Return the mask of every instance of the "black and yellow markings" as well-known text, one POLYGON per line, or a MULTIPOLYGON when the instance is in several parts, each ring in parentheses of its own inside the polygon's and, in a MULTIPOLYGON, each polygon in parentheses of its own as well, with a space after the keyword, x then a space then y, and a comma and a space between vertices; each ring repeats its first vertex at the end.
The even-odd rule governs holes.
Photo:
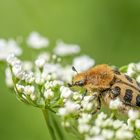
POLYGON ((140 95, 137 95, 136 100, 136 106, 139 106, 140 108, 140 95))
POLYGON ((113 72, 118 75, 121 75, 120 71, 116 68, 112 70, 114 71, 113 72))
POLYGON ((125 92, 124 101, 127 103, 131 103, 133 96, 133 90, 129 89, 126 89, 125 92))
POLYGON ((125 75, 125 78, 131 83, 133 83, 133 79, 127 75, 125 75))
POLYGON ((115 97, 119 96, 121 92, 121 88, 119 86, 115 86, 112 90, 113 96, 115 97))

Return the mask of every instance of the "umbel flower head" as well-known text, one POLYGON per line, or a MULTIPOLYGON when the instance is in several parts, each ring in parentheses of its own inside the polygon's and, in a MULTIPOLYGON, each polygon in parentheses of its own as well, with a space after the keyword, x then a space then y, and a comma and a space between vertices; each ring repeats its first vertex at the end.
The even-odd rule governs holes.
MULTIPOLYGON (((62 106, 58 103, 64 104, 66 99, 73 94, 71 90, 67 87, 64 87, 66 83, 71 81, 74 74, 74 73, 71 69, 72 66, 69 65, 63 66, 59 63, 60 60, 61 59, 53 55, 51 57, 50 54, 46 53, 41 53, 34 62, 26 62, 22 61, 19 59, 13 54, 9 55, 7 59, 7 62, 9 66, 6 70, 6 82, 9 87, 15 86, 14 87, 14 89, 19 100, 20 100, 28 104, 45 109, 48 108, 54 111, 56 110, 56 106, 62 106), (65 72, 68 71, 67 73, 65 72)), ((89 67, 89 65, 87 65, 87 70, 89 67)))
MULTIPOLYGON (((96 139, 111 140, 115 139, 118 140, 126 140, 134 138, 135 134, 135 131, 140 129, 140 115, 138 111, 134 110, 130 110, 128 113, 128 118, 127 122, 114 118, 114 114, 110 115, 103 112, 99 113, 96 118, 92 113, 96 109, 97 105, 97 101, 93 97, 92 95, 84 95, 84 92, 71 90, 70 88, 66 86, 67 80, 65 70, 67 66, 63 66, 58 63, 57 60, 54 62, 50 56, 48 60, 48 54, 42 54, 44 55, 39 55, 35 61, 30 68, 25 68, 25 64, 19 59, 13 55, 10 55, 7 59, 9 66, 9 68, 5 70, 10 74, 6 74, 6 76, 10 81, 6 80, 9 85, 13 85, 16 93, 17 98, 21 101, 25 103, 42 109, 46 109, 50 110, 60 117, 62 121, 62 126, 66 128, 71 130, 76 127, 76 131, 83 136, 85 140, 92 140, 96 139), (65 74, 65 78, 61 77, 65 74)), ((109 107, 112 111, 117 110, 121 105, 122 103, 117 97, 116 100, 111 100, 109 107)), ((71 77, 74 75, 72 73, 71 77)))
MULTIPOLYGON (((79 73, 80 72, 85 71, 93 66, 95 64, 95 60, 86 55, 77 56, 72 60, 71 64, 65 64, 61 63, 61 58, 51 54, 47 52, 43 52, 37 56, 37 58, 33 61, 22 61, 13 54, 9 55, 7 59, 8 66, 6 70, 5 70, 7 86, 14 89, 16 97, 21 101, 27 104, 32 106, 37 107, 43 110, 48 110, 52 112, 59 117, 61 121, 61 125, 69 131, 73 132, 79 139, 90 140, 130 140, 135 138, 139 138, 140 132, 140 115, 139 111, 133 108, 128 111, 128 115, 123 120, 118 111, 123 104, 119 98, 110 101, 107 111, 104 109, 94 114, 97 108, 98 104, 96 99, 90 94, 85 94, 85 90, 80 88, 71 88, 67 86, 67 83, 72 82, 72 79, 75 74, 72 70, 72 66, 75 66, 79 73)), ((73 44, 69 45, 62 42, 59 42, 54 50, 55 53, 64 58, 66 55, 76 54, 80 51, 79 46, 73 44), (72 47, 67 51, 66 47, 72 47)), ((132 63, 127 66, 120 68, 120 71, 125 73, 139 81, 140 73, 140 64, 138 63, 136 64, 132 63)), ((37 44, 36 48, 40 48, 42 45, 47 46, 45 38, 38 35, 34 35, 34 37, 29 39, 30 45, 35 45, 31 43, 33 39, 39 37, 36 42, 37 44)), ((97 92, 92 94, 98 94, 97 92)))

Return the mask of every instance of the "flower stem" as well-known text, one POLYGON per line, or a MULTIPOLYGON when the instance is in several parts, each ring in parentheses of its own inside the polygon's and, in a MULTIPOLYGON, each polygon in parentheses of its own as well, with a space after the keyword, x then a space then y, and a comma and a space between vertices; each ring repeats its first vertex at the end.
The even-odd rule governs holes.
POLYGON ((62 131, 62 128, 60 128, 58 122, 52 112, 47 110, 42 110, 45 118, 47 127, 48 127, 50 135, 52 140, 59 140, 57 139, 61 140, 65 140, 64 137, 64 135, 62 131))
POLYGON ((46 123, 47 127, 48 127, 49 133, 51 137, 52 140, 57 140, 56 137, 55 132, 51 124, 51 123, 48 111, 46 110, 42 110, 46 123))

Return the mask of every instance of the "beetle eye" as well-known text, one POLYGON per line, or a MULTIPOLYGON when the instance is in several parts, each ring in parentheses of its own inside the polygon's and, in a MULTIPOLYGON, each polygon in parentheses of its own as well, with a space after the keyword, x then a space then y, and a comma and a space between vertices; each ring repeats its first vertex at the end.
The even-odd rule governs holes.
POLYGON ((79 86, 84 86, 84 81, 82 80, 75 83, 75 84, 79 86))

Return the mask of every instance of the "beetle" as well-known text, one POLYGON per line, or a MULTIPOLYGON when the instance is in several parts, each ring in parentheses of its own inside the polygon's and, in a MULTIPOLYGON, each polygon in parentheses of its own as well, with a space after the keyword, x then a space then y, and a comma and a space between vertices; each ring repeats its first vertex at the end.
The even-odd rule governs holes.
POLYGON ((89 95, 90 94, 99 93, 94 95, 97 99, 98 103, 97 111, 100 110, 101 106, 101 99, 105 99, 104 100, 108 105, 110 101, 110 100, 118 97, 125 106, 136 107, 140 107, 140 84, 134 79, 123 73, 122 73, 117 69, 115 69, 105 64, 100 64, 102 65, 98 65, 84 72, 78 73, 74 66, 72 69, 77 72, 77 74, 73 77, 72 84, 69 84, 70 87, 75 86, 84 87, 89 95))

